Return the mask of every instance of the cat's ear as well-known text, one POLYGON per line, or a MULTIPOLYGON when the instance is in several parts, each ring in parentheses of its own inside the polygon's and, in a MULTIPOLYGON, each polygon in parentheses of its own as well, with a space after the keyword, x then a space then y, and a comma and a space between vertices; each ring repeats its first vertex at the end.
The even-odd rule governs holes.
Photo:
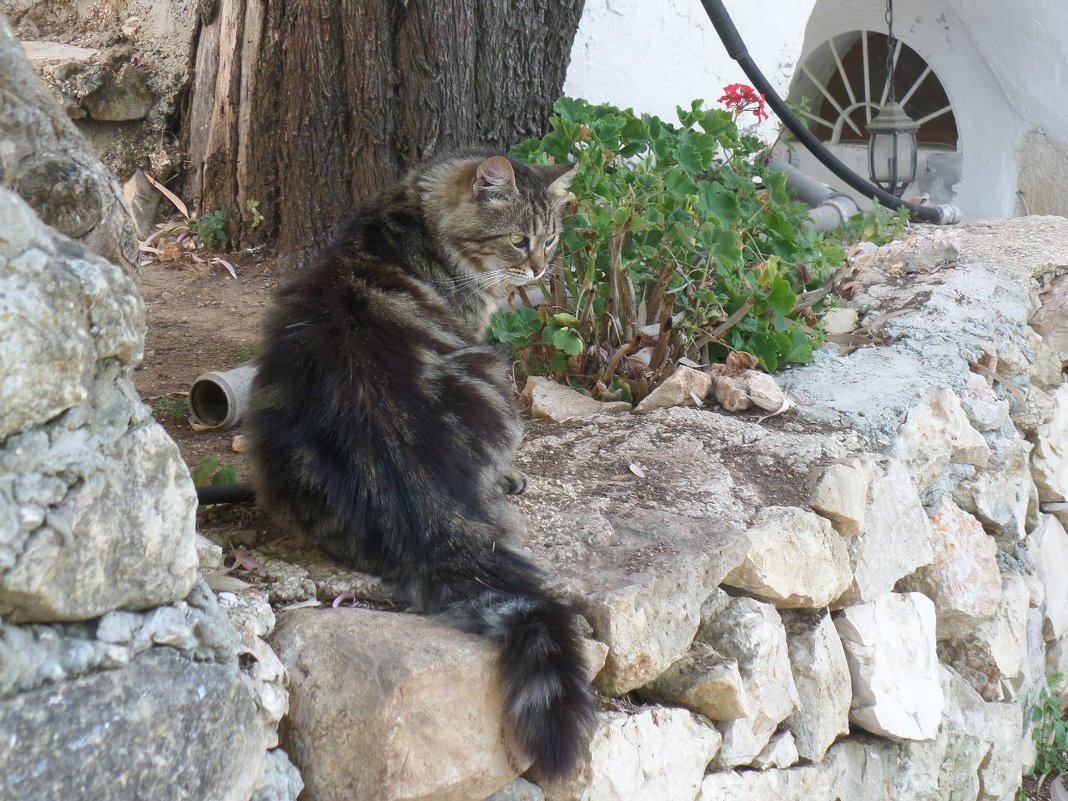
POLYGON ((561 197, 569 196, 568 188, 576 172, 577 162, 565 162, 563 163, 539 167, 550 182, 548 189, 549 193, 561 197))
POLYGON ((476 199, 480 201, 491 201, 509 196, 516 191, 516 186, 514 170, 508 159, 502 156, 493 156, 482 161, 476 169, 472 185, 472 190, 476 199))

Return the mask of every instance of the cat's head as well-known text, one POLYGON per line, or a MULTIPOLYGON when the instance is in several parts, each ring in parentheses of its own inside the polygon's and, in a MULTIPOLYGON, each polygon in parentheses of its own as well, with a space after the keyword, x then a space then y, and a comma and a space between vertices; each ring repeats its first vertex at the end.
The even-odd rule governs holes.
POLYGON ((440 194, 438 229, 464 268, 471 273, 485 277, 479 280, 487 290, 525 285, 542 277, 558 251, 565 213, 572 197, 568 188, 575 167, 572 163, 546 166, 527 165, 499 155, 482 158, 466 159, 454 165, 446 182, 448 191, 440 194))

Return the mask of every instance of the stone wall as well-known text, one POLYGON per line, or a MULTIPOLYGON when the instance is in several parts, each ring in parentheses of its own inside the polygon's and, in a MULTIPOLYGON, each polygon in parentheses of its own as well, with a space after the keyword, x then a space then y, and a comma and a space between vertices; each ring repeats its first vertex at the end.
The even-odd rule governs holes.
POLYGON ((198 574, 199 560, 213 549, 196 545, 195 492, 179 451, 138 397, 131 376, 143 353, 144 314, 136 283, 132 224, 114 179, 36 81, 5 21, 0 20, 0 548, 0 798, 39 801, 58 799, 179 799, 223 801, 287 801, 300 791, 299 776, 277 744, 277 724, 287 708, 284 668, 257 634, 254 615, 227 612, 198 574))
MULTIPOLYGON (((574 599, 588 622, 602 710, 582 764, 565 781, 543 782, 507 744, 492 651, 485 643, 415 617, 358 609, 288 611, 269 639, 290 671, 291 711, 282 735, 308 786, 303 798, 479 799, 502 787, 498 799, 705 801, 759 798, 1009 801, 1031 759, 1029 713, 1047 675, 1068 669, 1068 533, 1068 384, 1064 383, 1068 253, 1068 220, 1023 218, 941 230, 926 228, 887 248, 858 247, 842 280, 855 288, 843 316, 856 322, 819 352, 814 364, 784 372, 778 380, 798 407, 780 416, 728 415, 710 408, 665 407, 639 415, 614 412, 535 381, 528 387, 535 413, 518 465, 532 476, 529 492, 517 501, 531 522, 524 543, 550 569, 558 590, 574 599)), ((304 589, 286 600, 313 604, 338 588, 315 567, 304 572, 304 589)))

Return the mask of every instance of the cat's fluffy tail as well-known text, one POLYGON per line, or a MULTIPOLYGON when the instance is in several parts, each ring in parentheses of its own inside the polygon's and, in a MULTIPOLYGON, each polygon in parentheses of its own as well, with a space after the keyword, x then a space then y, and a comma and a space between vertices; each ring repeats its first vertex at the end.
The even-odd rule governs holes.
POLYGON ((580 635, 573 610, 544 591, 539 570, 521 555, 498 543, 488 563, 483 564, 473 582, 469 579, 447 587, 446 591, 467 596, 466 600, 440 598, 449 608, 445 616, 461 628, 490 638, 501 647, 502 684, 514 735, 544 777, 557 778, 566 774, 574 767, 594 719, 594 702, 580 635))

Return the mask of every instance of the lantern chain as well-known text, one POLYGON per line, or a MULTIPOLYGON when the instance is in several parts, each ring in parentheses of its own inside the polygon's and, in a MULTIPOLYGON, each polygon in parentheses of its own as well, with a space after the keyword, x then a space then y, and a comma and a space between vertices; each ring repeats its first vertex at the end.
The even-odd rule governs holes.
POLYGON ((891 105, 896 102, 896 96, 894 74, 894 54, 896 42, 893 30, 893 0, 886 0, 886 7, 885 18, 887 25, 887 58, 886 63, 888 87, 888 100, 891 105))

